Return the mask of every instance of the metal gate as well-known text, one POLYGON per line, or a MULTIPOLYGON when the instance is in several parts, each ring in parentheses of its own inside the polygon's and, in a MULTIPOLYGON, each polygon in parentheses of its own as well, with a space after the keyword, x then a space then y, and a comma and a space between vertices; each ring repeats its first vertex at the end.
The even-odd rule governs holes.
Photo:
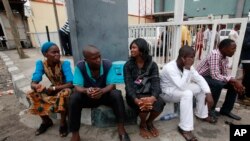
MULTIPOLYGON (((188 21, 184 21, 180 24, 173 22, 150 23, 146 24, 134 25, 129 26, 128 50, 129 50, 129 46, 132 41, 137 38, 143 38, 149 42, 150 52, 154 60, 158 65, 161 69, 163 65, 171 60, 176 59, 178 54, 178 51, 180 47, 181 39, 181 30, 177 30, 177 28, 182 28, 182 26, 186 26, 189 29, 191 38, 191 44, 190 46, 195 48, 196 35, 200 27, 207 27, 208 24, 212 25, 212 32, 211 36, 210 45, 208 48, 204 48, 201 59, 205 58, 209 52, 210 52, 218 45, 218 41, 216 44, 216 33, 218 37, 218 33, 222 33, 215 29, 225 27, 229 30, 233 28, 235 24, 240 24, 241 26, 237 43, 237 48, 235 53, 233 57, 232 66, 232 75, 235 77, 238 66, 239 59, 246 27, 247 22, 247 18, 235 18, 231 19, 222 19, 208 20, 188 21)), ((196 58, 195 64, 200 61, 196 58)))

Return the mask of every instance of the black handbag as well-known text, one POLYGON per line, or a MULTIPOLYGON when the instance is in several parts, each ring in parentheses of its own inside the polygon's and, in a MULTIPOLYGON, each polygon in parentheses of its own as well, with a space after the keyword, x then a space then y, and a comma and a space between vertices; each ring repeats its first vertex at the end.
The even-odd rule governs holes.
POLYGON ((151 61, 145 73, 139 76, 138 77, 136 80, 137 87, 136 92, 138 94, 146 94, 151 93, 150 90, 151 86, 151 82, 150 79, 158 77, 158 75, 149 76, 149 71, 153 63, 152 61, 151 61))

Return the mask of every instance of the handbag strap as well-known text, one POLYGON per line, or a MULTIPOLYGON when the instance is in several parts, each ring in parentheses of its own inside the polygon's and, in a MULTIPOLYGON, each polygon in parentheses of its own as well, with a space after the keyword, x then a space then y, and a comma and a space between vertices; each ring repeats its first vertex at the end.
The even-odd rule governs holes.
POLYGON ((146 72, 139 76, 137 77, 142 78, 145 76, 150 74, 149 73, 151 67, 153 63, 153 61, 151 61, 148 66, 146 70, 146 72))

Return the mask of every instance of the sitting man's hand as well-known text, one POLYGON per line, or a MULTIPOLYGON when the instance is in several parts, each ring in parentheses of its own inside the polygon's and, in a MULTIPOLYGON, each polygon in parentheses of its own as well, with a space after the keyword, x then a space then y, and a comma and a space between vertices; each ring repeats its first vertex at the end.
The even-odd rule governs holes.
POLYGON ((212 96, 211 93, 207 93, 209 94, 206 94, 205 102, 205 106, 207 103, 208 109, 211 109, 214 104, 214 101, 212 96))
POLYGON ((245 89, 245 88, 239 81, 235 81, 234 86, 235 91, 239 94, 240 94, 240 95, 244 93, 245 89))
POLYGON ((95 87, 95 88, 90 87, 87 92, 87 94, 90 98, 97 99, 101 98, 101 97, 103 93, 102 89, 100 88, 95 87))
POLYGON ((190 57, 187 57, 183 58, 182 56, 182 60, 184 64, 184 68, 188 70, 190 70, 190 69, 194 62, 194 58, 190 57))

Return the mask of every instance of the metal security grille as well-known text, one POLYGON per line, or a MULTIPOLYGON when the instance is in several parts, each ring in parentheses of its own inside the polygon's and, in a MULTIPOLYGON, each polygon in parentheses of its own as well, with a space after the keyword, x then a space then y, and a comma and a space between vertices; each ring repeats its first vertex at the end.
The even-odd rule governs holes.
MULTIPOLYGON (((209 52, 218 46, 220 40, 227 38, 229 37, 226 35, 223 36, 222 33, 232 30, 235 24, 241 24, 241 26, 237 43, 237 49, 233 57, 232 62, 232 75, 236 75, 242 44, 246 28, 247 20, 246 18, 236 18, 232 19, 222 19, 208 20, 184 21, 180 24, 173 22, 150 23, 148 24, 133 25, 129 26, 128 51, 130 44, 134 39, 139 38, 143 38, 149 42, 150 52, 153 57, 154 61, 157 63, 160 68, 166 63, 173 59, 177 58, 179 48, 182 46, 180 46, 181 40, 181 36, 177 36, 177 33, 182 31, 176 29, 186 25, 190 33, 190 38, 191 42, 190 46, 195 49, 196 39, 197 32, 203 27, 207 30, 208 24, 212 25, 211 36, 209 41, 210 47, 203 47, 201 59, 205 58, 209 52)), ((195 63, 199 62, 196 56, 195 63)), ((183 33, 179 33, 180 35, 183 33)))

